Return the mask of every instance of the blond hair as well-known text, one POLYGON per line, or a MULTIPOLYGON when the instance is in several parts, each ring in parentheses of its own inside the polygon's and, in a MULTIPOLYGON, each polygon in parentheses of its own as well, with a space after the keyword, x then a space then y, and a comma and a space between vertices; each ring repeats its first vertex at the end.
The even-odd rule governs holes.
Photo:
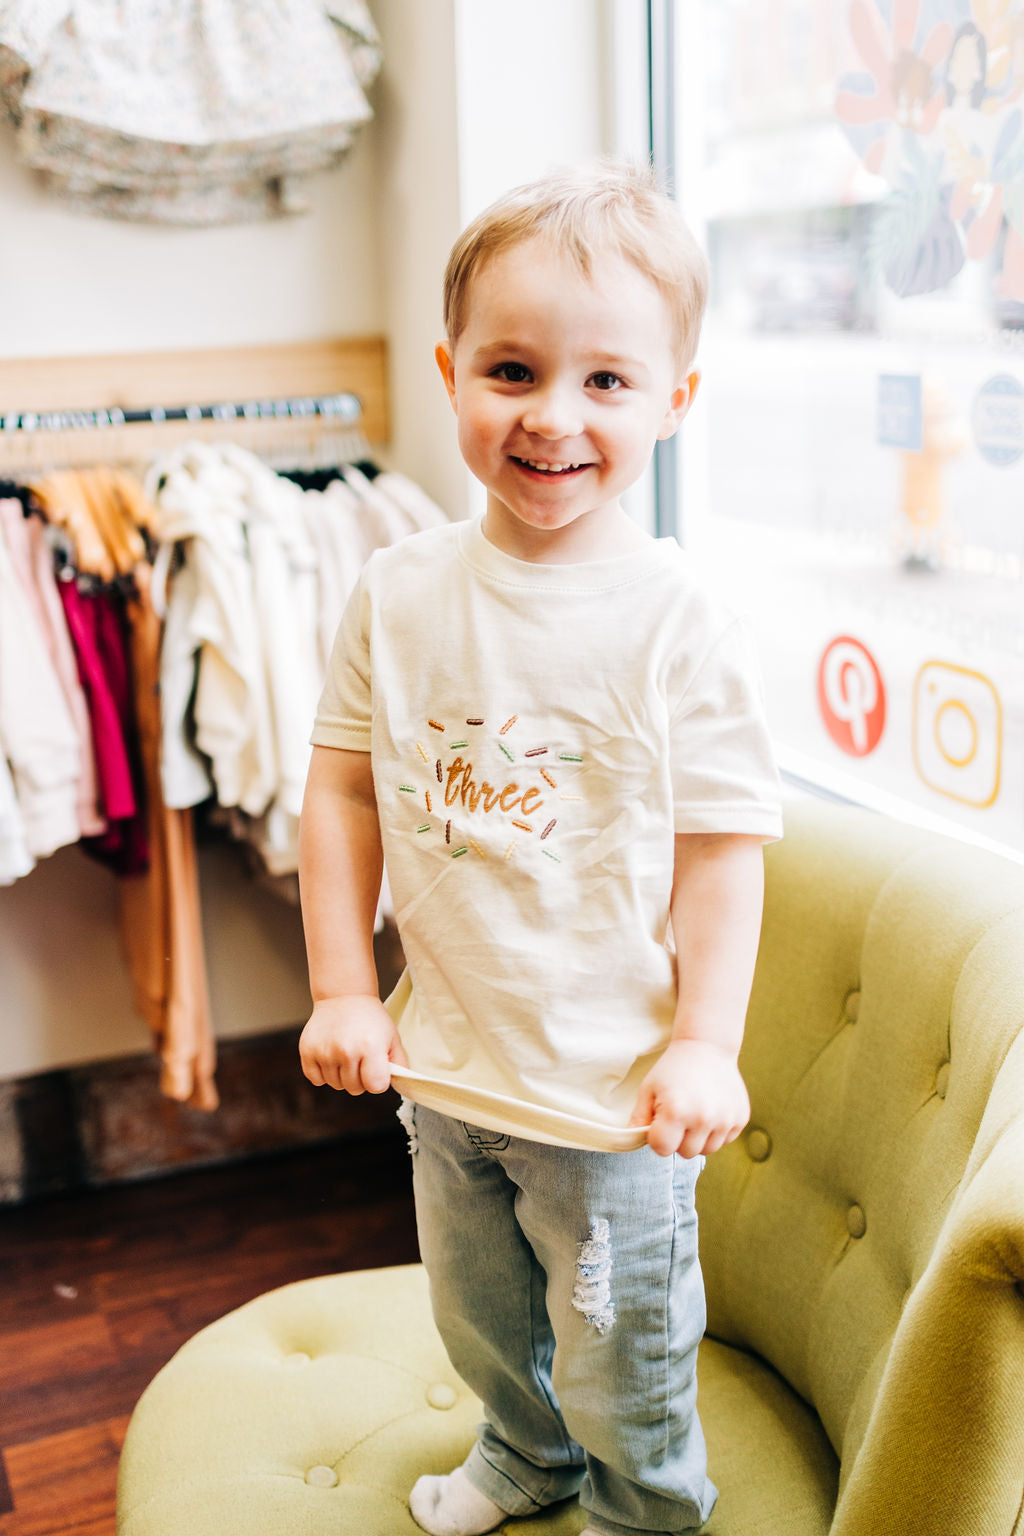
POLYGON ((569 256, 588 280, 592 274, 595 254, 608 251, 629 261, 657 286, 672 318, 674 346, 679 364, 685 367, 694 357, 707 299, 709 273, 707 260, 670 197, 662 190, 649 166, 605 161, 590 169, 561 170, 510 190, 478 215, 459 236, 449 256, 443 283, 444 322, 449 343, 454 346, 465 324, 468 291, 473 278, 498 253, 529 239, 541 238, 569 256))

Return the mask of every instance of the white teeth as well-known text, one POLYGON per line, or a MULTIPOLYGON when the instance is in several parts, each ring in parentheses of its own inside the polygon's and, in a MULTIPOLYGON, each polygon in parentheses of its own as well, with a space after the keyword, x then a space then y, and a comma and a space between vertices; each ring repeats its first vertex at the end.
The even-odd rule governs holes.
POLYGON ((525 459, 521 461, 530 467, 543 472, 554 473, 559 473, 580 468, 578 464, 549 463, 525 459))

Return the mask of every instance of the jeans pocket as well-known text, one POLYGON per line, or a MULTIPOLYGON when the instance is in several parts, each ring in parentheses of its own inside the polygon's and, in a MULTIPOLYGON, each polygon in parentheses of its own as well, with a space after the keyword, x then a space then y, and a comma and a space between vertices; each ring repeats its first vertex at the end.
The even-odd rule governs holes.
POLYGON ((469 1141, 481 1151, 492 1152, 504 1151, 508 1148, 511 1135, 463 1123, 463 1129, 469 1141))

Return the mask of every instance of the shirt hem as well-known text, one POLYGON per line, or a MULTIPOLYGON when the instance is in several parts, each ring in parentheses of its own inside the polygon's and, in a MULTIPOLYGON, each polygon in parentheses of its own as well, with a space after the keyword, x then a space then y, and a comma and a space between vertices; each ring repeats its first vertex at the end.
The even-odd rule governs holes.
POLYGON ((688 807, 683 810, 677 807, 674 814, 674 829, 677 834, 698 833, 755 835, 771 841, 780 840, 784 834, 781 813, 762 813, 738 810, 730 811, 726 808, 710 806, 703 811, 688 807))
POLYGON ((370 753, 371 749, 371 737, 369 733, 363 734, 344 729, 319 725, 314 728, 308 742, 313 746, 324 746, 346 750, 370 753))

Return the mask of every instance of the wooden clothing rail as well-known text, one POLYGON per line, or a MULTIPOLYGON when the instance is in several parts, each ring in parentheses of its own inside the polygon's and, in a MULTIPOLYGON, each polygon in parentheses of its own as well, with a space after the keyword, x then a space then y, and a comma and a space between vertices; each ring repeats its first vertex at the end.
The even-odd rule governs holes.
POLYGON ((368 336, 252 347, 0 361, 0 477, 103 462, 137 463, 147 461, 183 441, 230 439, 265 456, 309 455, 327 434, 357 430, 367 444, 382 445, 389 439, 386 342, 382 336, 368 336))

